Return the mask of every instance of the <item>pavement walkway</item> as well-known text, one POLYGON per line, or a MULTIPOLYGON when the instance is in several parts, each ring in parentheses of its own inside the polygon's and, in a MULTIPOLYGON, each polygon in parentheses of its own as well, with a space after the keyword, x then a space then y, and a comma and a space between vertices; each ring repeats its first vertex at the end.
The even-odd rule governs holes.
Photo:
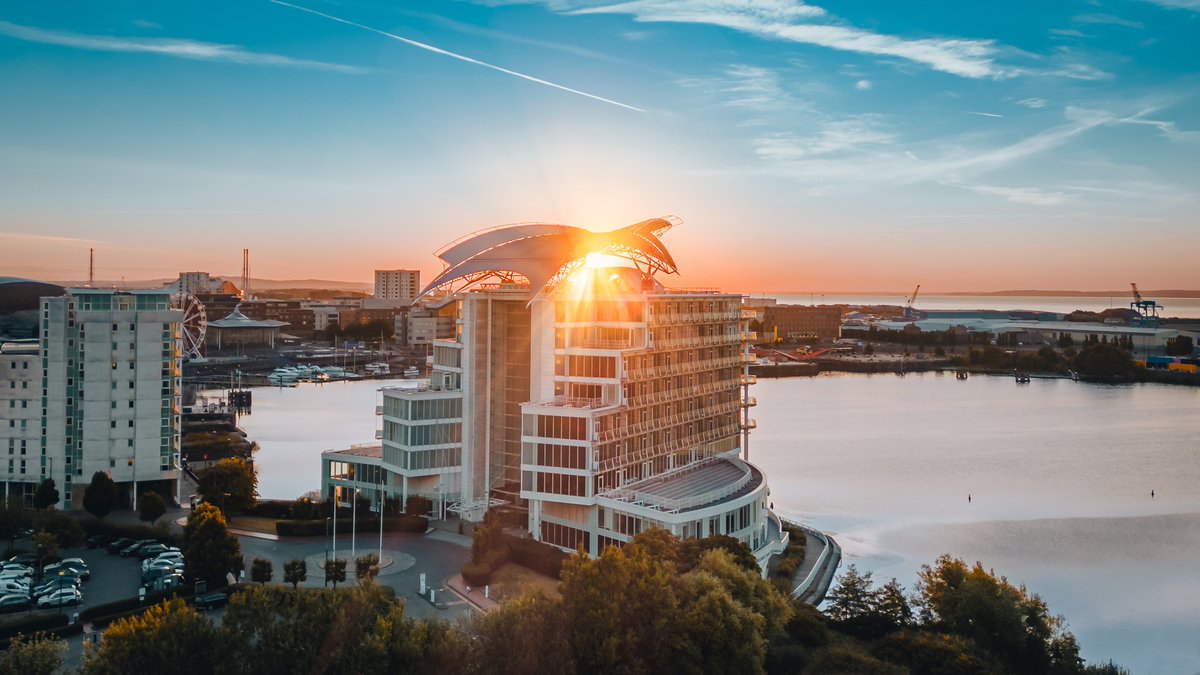
POLYGON ((486 595, 486 589, 474 588, 466 584, 461 574, 455 574, 446 580, 446 586, 459 596, 481 611, 486 613, 500 604, 486 595))

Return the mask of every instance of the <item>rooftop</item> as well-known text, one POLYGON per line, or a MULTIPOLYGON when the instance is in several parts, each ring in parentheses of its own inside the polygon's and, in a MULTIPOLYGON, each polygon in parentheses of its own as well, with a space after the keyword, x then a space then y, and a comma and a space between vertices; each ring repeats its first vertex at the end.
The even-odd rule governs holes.
POLYGON ((681 512, 694 510, 741 497, 758 488, 763 483, 763 475, 756 467, 738 459, 722 455, 700 462, 605 493, 600 496, 667 512, 681 512))

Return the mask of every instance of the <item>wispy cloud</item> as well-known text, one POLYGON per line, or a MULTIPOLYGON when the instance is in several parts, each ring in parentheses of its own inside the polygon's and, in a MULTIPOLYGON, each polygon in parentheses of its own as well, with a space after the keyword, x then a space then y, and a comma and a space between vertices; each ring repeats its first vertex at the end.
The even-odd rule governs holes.
POLYGON ((1145 111, 1118 121, 1123 124, 1152 126, 1157 129, 1167 140, 1194 143, 1200 143, 1200 130, 1180 130, 1174 121, 1148 119, 1144 117, 1154 111, 1145 111))
POLYGON ((1001 114, 987 112, 977 111, 964 111, 969 114, 991 118, 1002 118, 1005 116, 1001 114))
POLYGON ((19 40, 85 50, 136 53, 146 53, 195 60, 228 62, 244 64, 313 69, 349 73, 367 72, 362 67, 295 58, 271 53, 250 51, 240 46, 205 42, 183 39, 157 38, 134 38, 88 35, 62 31, 51 31, 0 21, 0 34, 19 40))
POLYGON ((0 232, 0 239, 5 239, 19 241, 38 243, 81 244, 88 244, 109 243, 105 241, 71 237, 12 232, 0 232))
POLYGON ((636 0, 596 6, 580 6, 567 0, 551 0, 546 4, 552 9, 578 14, 608 13, 630 15, 640 22, 696 23, 721 26, 767 38, 819 46, 843 51, 897 58, 924 65, 935 70, 970 78, 1000 78, 1010 76, 1009 70, 994 62, 1000 50, 993 40, 950 38, 904 38, 835 23, 823 8, 793 0, 695 0, 682 2, 677 0, 636 0))
POLYGON ((895 140, 894 134, 884 129, 880 117, 875 115, 864 115, 851 118, 828 121, 820 125, 818 133, 804 137, 789 131, 766 135, 755 140, 755 153, 758 157, 769 160, 786 161, 805 159, 813 157, 860 150, 864 148, 889 144, 895 140))
POLYGON ((866 91, 871 89, 873 85, 871 81, 864 79, 856 81, 855 88, 860 91, 866 91))
POLYGON ((774 108, 786 103, 788 99, 780 83, 780 77, 776 71, 761 67, 745 65, 733 65, 726 69, 727 78, 718 85, 721 92, 727 97, 726 105, 759 109, 774 108))
POLYGON ((161 25, 155 22, 147 20, 141 19, 137 19, 133 21, 133 25, 140 28, 147 29, 160 29, 163 27, 161 25))
POLYGON ((1038 109, 1043 108, 1049 103, 1046 99, 1035 97, 1027 98, 1017 101, 1017 104, 1031 109, 1038 109))
POLYGON ((1185 9, 1200 12, 1200 0, 1146 0, 1149 2, 1171 9, 1185 9))
POLYGON ((1062 204, 1068 200, 1068 195, 1058 191, 1048 191, 1033 187, 1013 187, 982 185, 954 185, 975 193, 1002 197, 1007 201, 1020 204, 1040 206, 1052 206, 1062 204))
POLYGON ((361 29, 437 54, 486 68, 535 83, 637 112, 644 112, 644 110, 615 100, 603 97, 489 63, 394 34, 352 21, 280 0, 270 0, 275 4, 301 11, 333 21, 361 29))
POLYGON ((1130 20, 1117 16, 1109 14, 1084 14, 1073 17, 1073 22, 1084 24, 1090 24, 1113 25, 1135 29, 1143 29, 1145 25, 1140 22, 1130 20))

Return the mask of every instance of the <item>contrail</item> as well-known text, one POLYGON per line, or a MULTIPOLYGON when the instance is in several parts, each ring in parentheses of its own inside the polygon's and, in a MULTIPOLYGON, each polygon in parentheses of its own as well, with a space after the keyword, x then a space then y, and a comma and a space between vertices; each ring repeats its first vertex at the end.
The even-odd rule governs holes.
POLYGON ((1005 115, 986 112, 974 111, 965 111, 969 114, 993 118, 1003 118, 1005 115))
POLYGON ((280 0, 270 0, 272 3, 302 11, 334 21, 359 28, 438 54, 487 68, 536 83, 637 112, 645 112, 645 110, 623 103, 508 69, 400 36, 362 24, 280 0))

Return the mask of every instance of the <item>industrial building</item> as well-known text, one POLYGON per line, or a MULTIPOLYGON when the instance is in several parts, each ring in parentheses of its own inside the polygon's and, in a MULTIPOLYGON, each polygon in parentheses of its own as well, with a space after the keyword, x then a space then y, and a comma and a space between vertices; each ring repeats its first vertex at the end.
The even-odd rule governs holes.
POLYGON ((379 445, 323 453, 322 490, 330 495, 335 484, 359 489, 368 497, 421 495, 432 499, 438 511, 478 521, 487 510, 501 506, 523 512, 533 538, 572 551, 580 548, 594 556, 610 545, 623 545, 639 532, 658 526, 686 539, 725 533, 747 543, 762 565, 785 546, 786 535, 769 509, 767 478, 746 459, 751 427, 746 322, 739 295, 668 290, 655 276, 674 272, 675 263, 659 239, 673 221, 655 219, 610 232, 596 233, 562 225, 530 224, 484 230, 439 252, 446 268, 423 292, 450 291, 446 307, 453 307, 453 337, 433 340, 433 375, 431 381, 381 390, 379 445), (588 253, 621 256, 632 266, 588 266, 588 253))
POLYGON ((841 326, 845 307, 837 305, 784 305, 770 304, 762 307, 761 332, 764 339, 789 343, 810 343, 829 342, 841 338, 841 326))

